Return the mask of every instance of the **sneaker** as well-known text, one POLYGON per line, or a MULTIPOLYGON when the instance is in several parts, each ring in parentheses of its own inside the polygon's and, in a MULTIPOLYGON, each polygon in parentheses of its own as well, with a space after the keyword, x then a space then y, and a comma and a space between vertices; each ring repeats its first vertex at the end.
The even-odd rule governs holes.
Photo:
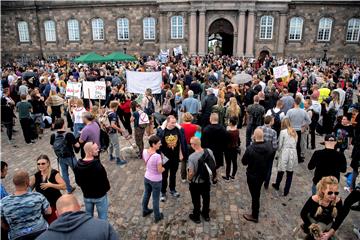
POLYGON ((199 217, 197 217, 193 214, 189 214, 189 217, 194 223, 199 224, 201 223, 201 221, 199 217))
POLYGON ((116 162, 117 165, 121 166, 127 164, 127 161, 123 160, 122 160, 118 158, 116 162))
POLYGON ((141 216, 145 217, 151 214, 152 212, 153 214, 153 209, 148 209, 147 211, 143 211, 143 215, 141 216))
POLYGON ((109 161, 111 161, 115 160, 115 157, 110 154, 109 157, 109 161))
POLYGON ((162 220, 164 219, 164 217, 163 213, 160 213, 160 217, 159 218, 155 218, 155 223, 157 223, 162 220))
POLYGON ((36 140, 31 140, 31 143, 36 143, 36 140))
POLYGON ((354 234, 356 235, 359 240, 360 238, 360 233, 359 229, 355 227, 353 230, 354 234))
POLYGON ((167 201, 166 200, 166 194, 161 193, 160 201, 163 202, 167 201))
POLYGON ((226 182, 230 181, 230 178, 226 176, 222 176, 222 177, 226 182))
POLYGON ((29 143, 25 143, 28 145, 32 145, 34 143, 31 142, 29 143))
POLYGON ((174 197, 178 197, 176 198, 180 197, 180 195, 175 189, 174 191, 170 191, 170 194, 174 197))

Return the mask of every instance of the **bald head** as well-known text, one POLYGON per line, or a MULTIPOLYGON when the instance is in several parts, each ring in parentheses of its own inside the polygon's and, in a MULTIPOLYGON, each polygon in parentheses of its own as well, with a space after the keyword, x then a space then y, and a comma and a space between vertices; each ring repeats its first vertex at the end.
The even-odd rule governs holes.
POLYGON ((84 151, 86 156, 84 160, 89 159, 90 159, 95 156, 98 156, 98 153, 99 149, 97 144, 92 142, 87 142, 84 146, 84 151))
POLYGON ((260 142, 264 141, 264 134, 262 129, 256 128, 258 129, 255 129, 253 136, 255 142, 260 142))
POLYGON ((80 205, 78 201, 74 195, 70 194, 64 194, 58 199, 56 203, 57 215, 58 216, 62 215, 64 213, 69 212, 73 212, 80 211, 80 205))

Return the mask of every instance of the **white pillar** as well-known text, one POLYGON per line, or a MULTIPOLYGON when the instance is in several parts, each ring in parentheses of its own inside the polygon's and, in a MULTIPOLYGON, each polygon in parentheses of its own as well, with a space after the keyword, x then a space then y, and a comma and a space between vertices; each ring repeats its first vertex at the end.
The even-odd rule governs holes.
POLYGON ((245 56, 248 57, 254 57, 254 44, 255 26, 255 15, 253 11, 250 11, 248 16, 247 27, 246 46, 246 51, 245 56))
POLYGON ((197 16, 196 15, 196 11, 191 11, 190 15, 189 28, 189 55, 196 55, 196 48, 197 42, 196 44, 197 38, 197 24, 196 20, 197 16))
POLYGON ((240 11, 238 17, 238 33, 237 46, 237 50, 236 54, 239 58, 240 57, 244 56, 244 50, 245 32, 245 13, 244 11, 240 11))
POLYGON ((280 13, 280 21, 279 26, 278 41, 277 54, 281 55, 279 56, 284 56, 285 41, 286 35, 286 24, 287 18, 286 13, 280 13))
POLYGON ((206 22, 205 15, 205 11, 200 11, 199 20, 199 40, 198 47, 199 45, 199 50, 198 54, 201 56, 204 56, 206 53, 206 43, 205 45, 206 37, 206 25, 205 20, 206 22))

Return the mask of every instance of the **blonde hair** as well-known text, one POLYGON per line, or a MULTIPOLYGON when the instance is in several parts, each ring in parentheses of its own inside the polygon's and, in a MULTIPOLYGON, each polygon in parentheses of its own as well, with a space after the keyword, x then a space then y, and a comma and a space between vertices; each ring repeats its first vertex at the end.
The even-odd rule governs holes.
POLYGON ((239 116, 240 112, 240 107, 238 105, 237 101, 235 97, 231 97, 229 101, 229 113, 230 117, 233 116, 237 116, 235 117, 239 116))
POLYGON ((83 107, 84 106, 83 101, 82 99, 77 99, 76 102, 77 107, 83 107))
POLYGON ((282 130, 287 129, 287 131, 289 135, 297 140, 297 136, 298 138, 296 131, 292 128, 291 123, 289 119, 290 118, 284 118, 281 123, 281 128, 282 130))
POLYGON ((218 98, 217 104, 218 106, 222 106, 223 108, 225 101, 225 99, 223 98, 218 98))
POLYGON ((183 121, 186 122, 192 122, 193 118, 194 117, 190 114, 192 113, 186 112, 183 114, 183 121))
MULTIPOLYGON (((319 203, 318 201, 319 206, 315 214, 315 218, 316 217, 322 214, 323 210, 320 204, 321 204, 321 200, 325 199, 324 198, 324 192, 330 184, 331 185, 338 185, 338 181, 336 177, 332 176, 326 176, 328 177, 323 177, 317 184, 316 186, 317 190, 317 194, 319 197, 319 203)), ((335 218, 336 218, 338 212, 336 206, 336 202, 337 195, 335 199, 335 200, 331 202, 331 206, 333 207, 332 213, 332 217, 335 218)))

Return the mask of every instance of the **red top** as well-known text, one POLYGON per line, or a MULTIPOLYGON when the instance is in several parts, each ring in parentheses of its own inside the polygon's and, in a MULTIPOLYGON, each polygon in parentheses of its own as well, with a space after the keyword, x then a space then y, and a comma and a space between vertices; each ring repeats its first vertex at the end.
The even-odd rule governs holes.
POLYGON ((131 100, 126 100, 122 105, 120 102, 119 106, 122 111, 123 109, 123 112, 128 113, 132 112, 131 111, 131 107, 130 109, 131 105, 131 100))
POLYGON ((190 144, 190 140, 192 136, 193 137, 198 129, 198 126, 196 124, 188 123, 182 123, 181 126, 184 129, 185 137, 187 144, 190 144))

